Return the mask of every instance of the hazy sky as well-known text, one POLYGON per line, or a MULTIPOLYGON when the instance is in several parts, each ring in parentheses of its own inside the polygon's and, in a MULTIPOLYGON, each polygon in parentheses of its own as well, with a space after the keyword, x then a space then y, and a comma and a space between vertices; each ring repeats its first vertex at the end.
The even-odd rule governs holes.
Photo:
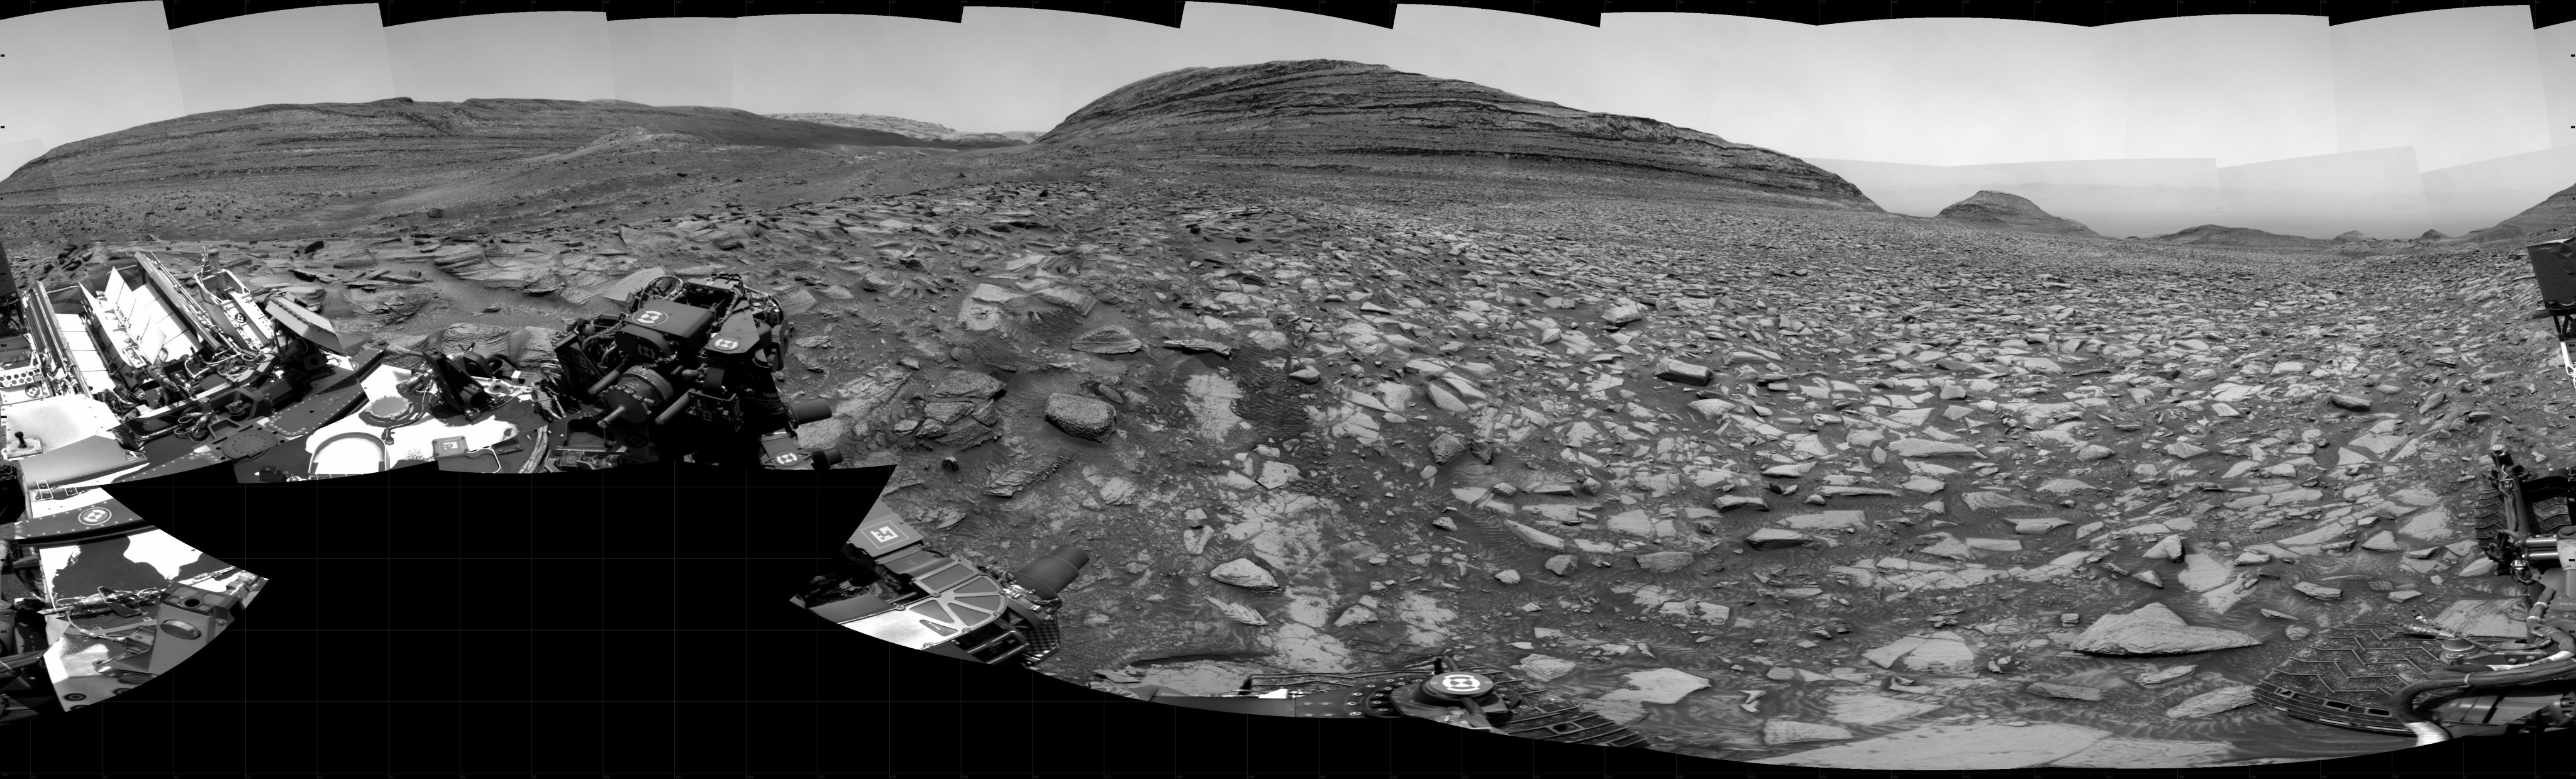
POLYGON ((2418 164, 2427 170, 2549 148, 2547 97, 2536 69, 2537 47, 2527 6, 2496 6, 2467 8, 2366 20, 2332 27, 2339 151, 2354 151, 2413 145, 2418 164))
POLYGON ((734 77, 737 61, 735 18, 659 18, 608 21, 615 98, 650 105, 730 106, 734 104, 734 77))
POLYGON ((281 103, 366 102, 395 96, 380 14, 373 4, 351 4, 271 12, 230 18, 168 31, 184 96, 184 112, 189 114, 281 103))
POLYGON ((1712 61, 1693 52, 1646 39, 1562 21, 1508 12, 1441 6, 1403 5, 1397 10, 1396 31, 1484 55, 1493 72, 1479 81, 1515 94, 1584 110, 1642 116, 1713 133, 1711 110, 1716 96, 1711 87, 1720 76, 1712 61))
MULTIPOLYGON (((83 7, 0 20, 0 80, 0 144, 39 139, 55 145, 185 115, 165 14, 157 2, 137 2, 83 7)), ((10 171, 35 155, 0 159, 10 171)))
POLYGON ((195 112, 273 103, 533 97, 730 106, 758 112, 869 112, 937 122, 965 131, 1045 130, 1093 98, 1137 79, 1178 68, 1325 56, 1476 82, 1576 108, 1647 116, 1851 168, 1880 188, 1957 187, 1976 181, 2082 189, 2195 187, 2208 180, 2251 193, 2341 192, 2358 199, 2335 208, 2383 208, 2374 223, 2397 218, 2407 197, 2477 195, 2501 203, 2558 189, 2576 133, 2576 24, 2533 31, 2522 5, 2432 11, 2329 27, 2323 17, 2231 15, 2152 20, 2094 28, 1987 19, 1904 19, 1817 26, 1712 14, 1606 14, 1600 28, 1496 11, 1401 5, 1392 30, 1309 14, 1215 3, 1188 3, 1179 29, 1081 13, 971 7, 960 24, 854 14, 608 21, 599 13, 552 12, 481 15, 381 28, 373 4, 330 6, 232 18, 171 32, 157 2, 94 6, 0 20, 0 167, 15 167, 44 147, 195 112))
POLYGON ((2123 157, 2209 157, 2222 166, 2340 152, 2336 131, 2332 38, 2324 16, 2230 15, 2147 20, 2103 27, 2104 38, 2121 63, 2122 121, 2127 129, 2123 157))
POLYGON ((539 98, 586 100, 616 97, 615 66, 605 14, 596 12, 523 12, 457 17, 382 28, 388 51, 393 82, 399 94, 420 101, 452 102, 475 98, 539 98))
POLYGON ((1010 112, 1044 114, 1060 102, 1058 79, 1043 70, 1031 72, 1027 62, 979 63, 984 48, 958 23, 894 17, 826 14, 767 16, 740 19, 734 27, 733 106, 758 113, 824 112, 887 115, 933 122, 972 132, 1023 128, 986 126, 992 121, 1017 122, 1010 112))
POLYGON ((889 115, 938 123, 964 132, 1045 131, 1091 99, 1141 78, 1184 67, 1263 62, 1241 46, 1168 27, 1089 14, 1027 9, 968 7, 959 23, 860 15, 789 15, 746 18, 737 23, 734 106, 757 113, 828 112, 889 115))
POLYGON ((1605 14, 1603 29, 1693 50, 1717 64, 1715 133, 1805 156, 1945 165, 2061 159, 2209 157, 2228 163, 2336 152, 2328 39, 2322 17, 2202 17, 2093 28, 1991 19, 1913 19, 1816 26, 1745 17, 1674 13, 1605 14))
POLYGON ((2535 36, 2535 55, 2540 65, 2541 86, 2547 97, 2548 125, 2552 147, 2576 145, 2576 56, 2569 55, 2576 52, 2576 23, 2563 23, 2537 30, 2535 36))

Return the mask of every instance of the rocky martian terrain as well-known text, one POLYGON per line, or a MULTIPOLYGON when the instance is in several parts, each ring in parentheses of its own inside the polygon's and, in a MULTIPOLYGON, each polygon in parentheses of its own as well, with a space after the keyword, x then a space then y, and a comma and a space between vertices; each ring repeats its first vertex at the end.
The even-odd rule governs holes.
POLYGON ((719 111, 556 101, 278 106, 181 118, 63 146, 0 182, 1 234, 26 279, 137 248, 299 289, 347 331, 381 342, 558 323, 637 274, 739 272, 782 293, 802 335, 790 395, 836 401, 835 418, 801 428, 802 442, 896 470, 884 496, 949 551, 1007 566, 1068 541, 1095 557, 1066 598, 1066 647, 1039 670, 1113 692, 1134 681, 1218 693, 1254 671, 1387 669, 1433 653, 1514 668, 1646 733, 1657 749, 1728 760, 1854 768, 2167 767, 2255 764, 2396 750, 2406 739, 2310 725, 2252 704, 2250 684, 2320 627, 2411 612, 2474 630, 2516 595, 2471 548, 2475 473, 2490 435, 2549 466, 2576 454, 2546 328, 2520 316, 2535 299, 2517 243, 2392 242, 2387 251, 2112 240, 2063 229, 2035 205, 1987 200, 1970 220, 1885 214, 1841 179, 1790 157, 1637 118, 1601 116, 1375 66, 1309 62, 1172 72, 1105 95, 1032 144, 963 149, 913 137, 719 111))

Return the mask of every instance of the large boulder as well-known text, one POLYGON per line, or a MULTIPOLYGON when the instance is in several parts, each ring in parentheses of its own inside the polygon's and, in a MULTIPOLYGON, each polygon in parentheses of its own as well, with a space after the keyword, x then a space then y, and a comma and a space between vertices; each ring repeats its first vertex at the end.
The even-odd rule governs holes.
POLYGON ((1115 407, 1100 399, 1085 396, 1057 393, 1048 398, 1045 414, 1046 419, 1061 431, 1079 438, 1097 441, 1113 434, 1117 414, 1115 407))
POLYGON ((2260 639, 2237 631, 2187 625, 2169 608, 2160 603, 2151 603, 2130 613, 2109 615, 2100 618, 2075 640, 2072 648, 2084 653, 2119 656, 2149 656, 2186 654, 2261 644, 2260 639))
POLYGON ((1710 687, 1711 683, 1707 678, 1672 668, 1655 668, 1625 674, 1626 688, 1603 694, 1599 699, 1606 701, 1630 700, 1667 705, 1676 703, 1692 692, 1710 687))
POLYGON ((2196 695, 2167 710, 2166 716, 2179 719, 2200 718, 2243 707, 2256 701, 2256 687, 2249 685, 2234 685, 2196 695))
POLYGON ((1249 589, 1270 590, 1278 588, 1278 583, 1272 574, 1247 558, 1239 558, 1220 565, 1210 571, 1208 575, 1215 580, 1228 584, 1249 589))
POLYGON ((989 374, 976 371, 958 370, 944 375, 935 385, 930 395, 939 399, 978 400, 988 399, 999 395, 1006 387, 1001 380, 989 374))

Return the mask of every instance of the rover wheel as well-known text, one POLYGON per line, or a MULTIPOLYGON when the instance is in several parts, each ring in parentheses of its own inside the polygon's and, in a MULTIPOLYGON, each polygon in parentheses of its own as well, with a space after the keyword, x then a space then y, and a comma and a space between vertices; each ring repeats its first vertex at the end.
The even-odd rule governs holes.
POLYGON ((2390 698, 2404 686, 2430 678, 2447 662, 2440 657, 2438 639, 2405 633, 2389 622, 2362 622, 2321 629, 2309 642, 2257 683, 2257 696, 2263 703, 2294 717, 2336 726, 2403 735, 2411 733, 2389 711, 2390 698))

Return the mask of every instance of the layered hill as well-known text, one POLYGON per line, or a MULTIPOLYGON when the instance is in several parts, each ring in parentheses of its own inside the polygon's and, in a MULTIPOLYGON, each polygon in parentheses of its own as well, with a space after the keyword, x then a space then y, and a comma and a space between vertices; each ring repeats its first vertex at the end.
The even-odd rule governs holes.
POLYGON ((2027 232, 2092 236, 2100 236, 2081 223, 2048 214, 2033 202, 2020 196, 1998 191, 1983 190, 1940 211, 1937 218, 1996 226, 2027 232))
POLYGON ((1037 141, 1040 147, 1116 147, 1126 154, 1254 158, 1361 155, 1494 157, 1668 172, 1708 178, 1747 188, 1872 211, 1880 209, 1847 180, 1788 155, 1650 119, 1584 111, 1525 98, 1483 85, 1399 71, 1385 66, 1333 60, 1300 60, 1214 68, 1187 68, 1150 77, 1113 91, 1078 110, 1037 141))
POLYGON ((371 173, 512 160, 566 151, 623 128, 637 127, 696 136, 718 144, 827 150, 874 147, 967 148, 967 144, 918 138, 893 132, 770 118, 737 109, 687 106, 660 107, 615 100, 475 99, 449 104, 394 98, 366 103, 270 105, 189 115, 64 144, 31 161, 0 185, 0 196, 41 187, 79 187, 276 174, 323 173, 362 177, 371 173))

